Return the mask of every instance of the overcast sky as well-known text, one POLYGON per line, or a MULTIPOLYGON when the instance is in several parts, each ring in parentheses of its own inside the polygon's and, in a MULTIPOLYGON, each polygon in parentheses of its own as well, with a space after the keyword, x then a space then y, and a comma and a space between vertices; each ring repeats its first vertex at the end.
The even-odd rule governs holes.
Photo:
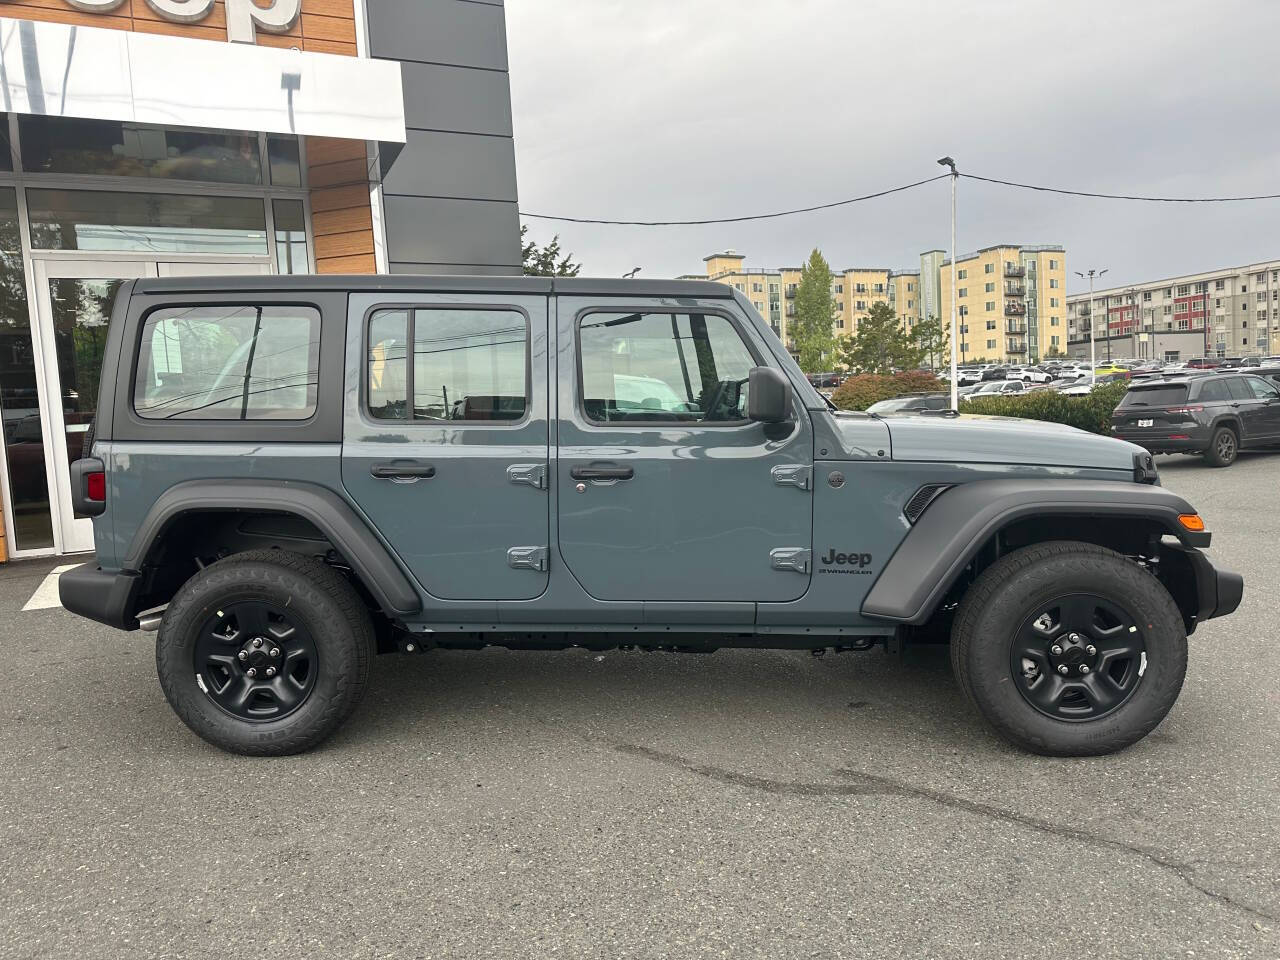
MULTIPOLYGON (((1280 92, 1275 63, 1280 4, 1269 0, 954 0, 950 3, 871 0, 506 0, 520 207, 529 212, 616 219, 695 219, 759 213, 857 196, 936 174, 936 158, 952 154, 963 172, 1086 190, 1182 196, 1280 193, 1280 92), (963 93, 963 112, 949 107, 952 92, 963 93)), ((1002 242, 1065 244, 1069 270, 1108 267, 1107 282, 1119 284, 1280 257, 1280 201, 1199 206, 1112 202, 1036 194, 961 180, 958 243, 962 252, 1002 242)), ((798 265, 816 245, 837 270, 856 265, 916 269, 921 250, 949 247, 947 183, 942 181, 909 192, 825 212, 748 224, 671 228, 607 227, 526 221, 541 242, 558 232, 589 275, 618 275, 636 265, 650 278, 702 271, 704 255, 731 246, 756 266, 798 265)))

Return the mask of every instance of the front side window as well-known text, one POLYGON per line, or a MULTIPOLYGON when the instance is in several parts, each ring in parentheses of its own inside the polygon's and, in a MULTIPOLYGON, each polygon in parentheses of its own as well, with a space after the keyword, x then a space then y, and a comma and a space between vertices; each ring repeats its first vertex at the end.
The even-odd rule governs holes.
POLYGON ((522 313, 512 310, 396 308, 376 311, 369 319, 366 361, 367 410, 374 419, 425 422, 440 421, 513 422, 524 418, 528 403, 528 322, 522 313), (406 362, 411 344, 412 363, 406 362))
POLYGON ((599 423, 694 422, 738 423, 746 419, 748 376, 756 361, 732 322, 720 315, 673 313, 591 313, 581 319, 579 337, 582 401, 587 419, 599 423))
POLYGON ((320 314, 315 308, 304 306, 210 305, 159 309, 148 316, 143 326, 133 404, 138 415, 148 419, 233 420, 305 420, 315 413, 319 362, 320 314))

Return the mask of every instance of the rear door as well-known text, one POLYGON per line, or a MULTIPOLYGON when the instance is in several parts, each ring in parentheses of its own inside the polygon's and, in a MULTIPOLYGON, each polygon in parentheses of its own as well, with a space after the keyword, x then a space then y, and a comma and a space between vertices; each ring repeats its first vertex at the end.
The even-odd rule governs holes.
POLYGON ((746 420, 746 380, 752 367, 770 362, 758 332, 728 303, 637 301, 613 302, 561 296, 557 300, 558 344, 558 538, 566 567, 592 597, 604 600, 740 603, 739 613, 750 623, 754 601, 787 601, 801 597, 808 588, 811 568, 813 440, 808 416, 797 402, 792 423, 767 425, 746 420))
POLYGON ((1222 379, 1221 383, 1229 392, 1231 408, 1238 414, 1242 425, 1243 440, 1255 442, 1266 439, 1269 431, 1269 412, 1262 401, 1246 383, 1246 378, 1233 376, 1222 379))
POLYGON ((548 558, 547 298, 539 295, 426 294, 389 299, 370 295, 352 295, 348 328, 348 379, 342 467, 344 486, 428 594, 446 600, 534 599, 546 589, 548 558))

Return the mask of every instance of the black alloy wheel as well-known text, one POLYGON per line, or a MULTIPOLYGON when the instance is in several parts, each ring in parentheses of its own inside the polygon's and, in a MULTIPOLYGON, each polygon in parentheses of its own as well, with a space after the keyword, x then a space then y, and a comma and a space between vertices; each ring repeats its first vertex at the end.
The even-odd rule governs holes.
POLYGON ((301 707, 314 688, 319 671, 319 656, 314 640, 304 624, 283 607, 260 599, 229 603, 206 619, 192 648, 198 684, 218 707, 240 720, 265 721, 282 719, 301 707))
POLYGON ((1047 601, 1021 624, 1010 647, 1010 670, 1020 693, 1036 710, 1053 719, 1072 721, 1094 720, 1115 711, 1132 696, 1141 681, 1146 665, 1146 642, 1135 617, 1116 602, 1088 594, 1070 594, 1047 601))

